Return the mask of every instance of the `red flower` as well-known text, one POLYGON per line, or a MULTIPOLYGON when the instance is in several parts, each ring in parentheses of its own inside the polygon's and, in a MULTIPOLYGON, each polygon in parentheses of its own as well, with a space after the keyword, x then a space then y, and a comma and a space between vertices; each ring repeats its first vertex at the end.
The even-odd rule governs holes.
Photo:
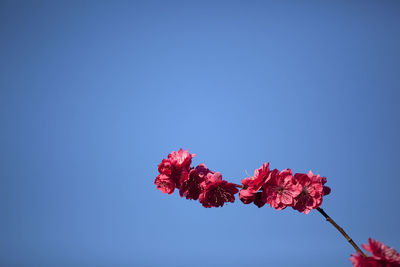
POLYGON ((229 183, 223 179, 220 173, 217 172, 214 174, 209 173, 207 176, 207 181, 202 184, 206 186, 203 192, 199 195, 199 200, 202 205, 207 208, 214 207, 222 207, 225 202, 234 202, 235 198, 234 196, 238 191, 235 184, 229 183))
POLYGON ((356 255, 351 255, 353 256, 349 259, 352 261, 353 265, 353 266, 360 267, 380 267, 391 266, 389 265, 383 265, 377 260, 372 257, 365 257, 359 253, 356 255))
POLYGON ((323 196, 330 193, 330 188, 322 185, 326 183, 326 178, 315 175, 311 171, 307 174, 296 173, 294 176, 294 181, 301 186, 301 191, 299 195, 295 198, 295 202, 293 206, 293 209, 297 210, 303 213, 307 214, 313 209, 318 208, 322 204, 323 196))
POLYGON ((161 163, 158 166, 158 170, 160 174, 172 175, 173 169, 174 171, 173 166, 170 160, 166 159, 163 159, 161 163))
POLYGON ((168 158, 176 170, 179 170, 184 169, 189 170, 190 168, 191 161, 195 154, 190 154, 187 149, 186 151, 181 148, 178 152, 174 151, 169 154, 168 157, 168 158))
POLYGON ((191 169, 188 176, 184 177, 181 177, 180 184, 179 192, 181 197, 185 197, 188 199, 192 199, 196 200, 200 197, 199 196, 204 189, 205 187, 204 183, 206 179, 207 174, 213 174, 213 172, 208 169, 205 164, 199 164, 195 169, 191 169))
POLYGON ((207 173, 204 182, 202 184, 203 189, 204 188, 209 184, 214 183, 220 181, 222 181, 222 177, 221 173, 217 172, 214 172, 216 173, 209 171, 211 172, 207 173))
POLYGON ((350 259, 355 267, 400 267, 400 254, 394 249, 387 246, 382 243, 371 238, 369 238, 369 244, 364 244, 363 247, 366 250, 372 253, 372 256, 363 256, 361 253, 353 254, 350 259))
POLYGON ((254 172, 254 176, 253 177, 249 177, 242 180, 242 183, 246 189, 249 188, 255 191, 258 191, 269 178, 270 171, 269 168, 269 163, 264 163, 260 168, 255 170, 254 172))
POLYGON ((261 200, 271 205, 274 209, 280 210, 292 205, 293 205, 295 197, 299 195, 301 191, 301 186, 293 182, 292 170, 288 169, 284 170, 280 172, 275 168, 270 174, 270 179, 263 185, 263 189, 262 196, 261 200))
POLYGON ((252 189, 248 188, 246 189, 241 189, 239 195, 239 199, 245 204, 249 204, 255 201, 257 191, 256 191, 252 189))
POLYGON ((369 244, 364 244, 363 247, 366 250, 372 253, 374 257, 380 259, 385 260, 389 262, 393 262, 399 264, 400 264, 400 254, 393 248, 391 248, 385 245, 381 242, 375 240, 371 238, 369 238, 369 244))
POLYGON ((169 176, 164 174, 161 174, 157 176, 154 183, 156 184, 157 189, 158 189, 164 193, 172 194, 174 192, 175 186, 176 185, 174 180, 169 176))
POLYGON ((180 149, 178 152, 174 151, 169 154, 167 159, 163 159, 161 163, 158 165, 158 169, 159 173, 164 175, 161 179, 159 174, 156 179, 154 183, 160 185, 156 187, 162 191, 162 192, 166 193, 166 190, 170 195, 174 190, 170 191, 170 187, 173 181, 174 187, 180 188, 180 181, 188 179, 191 161, 195 154, 189 154, 187 150, 180 149), (168 183, 168 189, 165 189, 163 184, 168 183), (164 178, 168 176, 168 179, 164 178))
POLYGON ((249 204, 253 202, 256 198, 256 194, 268 180, 270 172, 269 167, 269 163, 264 163, 260 168, 255 170, 254 172, 254 176, 246 178, 241 181, 243 185, 243 187, 240 191, 239 197, 241 201, 245 204, 249 204))

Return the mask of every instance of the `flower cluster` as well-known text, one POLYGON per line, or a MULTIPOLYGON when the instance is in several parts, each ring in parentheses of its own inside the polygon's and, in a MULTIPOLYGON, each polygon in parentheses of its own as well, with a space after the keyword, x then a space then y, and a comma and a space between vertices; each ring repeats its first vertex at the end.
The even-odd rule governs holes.
POLYGON ((330 188, 324 185, 327 181, 325 177, 321 177, 318 175, 314 175, 311 171, 307 174, 297 173, 293 175, 292 171, 289 168, 282 171, 275 169, 270 171, 269 163, 264 163, 260 168, 255 170, 254 176, 246 178, 242 180, 243 187, 240 191, 239 197, 242 202, 246 204, 253 203, 259 207, 263 206, 267 203, 272 207, 278 210, 281 210, 289 206, 298 211, 307 214, 313 209, 318 208, 322 203, 323 196, 330 193, 330 188))
POLYGON ((175 188, 179 189, 180 196, 188 199, 199 200, 202 205, 207 208, 216 207, 222 207, 227 202, 234 202, 235 198, 234 195, 239 192, 235 184, 229 183, 222 179, 222 175, 218 172, 214 172, 208 169, 205 164, 201 164, 195 167, 191 167, 191 161, 195 154, 191 154, 181 148, 178 152, 174 151, 168 155, 168 159, 163 159, 157 168, 160 174, 156 177, 155 182, 157 188, 164 193, 172 194, 175 188))
POLYGON ((155 183, 158 189, 165 193, 172 194, 176 188, 179 190, 180 196, 188 199, 199 200, 204 207, 221 207, 227 202, 234 202, 235 198, 234 196, 238 191, 237 187, 241 187, 239 197, 242 202, 246 204, 253 203, 259 207, 263 206, 267 203, 272 207, 278 210, 282 210, 289 206, 303 213, 308 214, 311 210, 319 207, 322 203, 323 196, 330 193, 330 188, 324 185, 327 181, 325 177, 314 175, 311 171, 307 174, 298 173, 294 174, 289 168, 282 171, 276 169, 270 170, 269 163, 265 163, 259 168, 255 170, 254 176, 243 179, 242 182, 243 186, 236 185, 228 182, 222 179, 222 175, 218 172, 214 172, 208 169, 205 164, 201 164, 195 167, 191 167, 191 162, 195 154, 191 154, 186 150, 180 149, 178 152, 174 151, 168 155, 168 158, 162 160, 158 167, 159 174, 156 178, 155 183))
POLYGON ((174 151, 168 155, 168 158, 162 160, 158 167, 159 174, 156 178, 155 183, 158 189, 165 193, 172 194, 176 188, 180 188, 181 182, 187 179, 189 175, 189 172, 192 159, 195 155, 181 149, 178 152, 174 151))
POLYGON ((368 251, 372 253, 372 256, 365 256, 360 253, 353 255, 350 259, 355 267, 400 267, 400 254, 394 249, 387 246, 382 243, 371 238, 369 238, 369 244, 363 244, 363 248, 368 251))

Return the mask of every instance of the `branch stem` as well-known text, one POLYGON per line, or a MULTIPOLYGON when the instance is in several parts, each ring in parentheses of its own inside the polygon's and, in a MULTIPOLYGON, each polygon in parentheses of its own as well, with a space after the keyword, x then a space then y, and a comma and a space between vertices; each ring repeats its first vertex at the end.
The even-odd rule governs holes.
POLYGON ((356 251, 360 253, 364 256, 366 257, 367 256, 358 246, 348 235, 330 216, 321 208, 317 208, 317 209, 326 219, 329 222, 340 232, 353 247, 356 251))

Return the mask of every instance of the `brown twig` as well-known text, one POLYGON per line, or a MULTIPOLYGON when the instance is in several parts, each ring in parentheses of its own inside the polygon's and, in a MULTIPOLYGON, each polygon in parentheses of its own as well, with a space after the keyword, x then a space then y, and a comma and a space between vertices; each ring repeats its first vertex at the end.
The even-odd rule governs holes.
POLYGON ((354 248, 357 252, 361 253, 362 255, 366 257, 367 256, 357 245, 338 224, 331 218, 329 216, 322 208, 317 208, 317 209, 326 219, 329 222, 339 231, 354 248))

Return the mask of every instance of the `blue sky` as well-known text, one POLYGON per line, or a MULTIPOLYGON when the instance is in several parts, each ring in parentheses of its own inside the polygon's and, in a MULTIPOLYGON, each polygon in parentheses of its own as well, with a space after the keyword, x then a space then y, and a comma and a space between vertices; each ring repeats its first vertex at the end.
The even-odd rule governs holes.
POLYGON ((204 162, 210 169, 221 172, 226 180, 237 183, 268 160, 273 168, 291 168, 295 173, 312 171, 327 177, 332 193, 324 199, 322 207, 360 244, 372 237, 400 250, 398 189, 400 185, 398 174, 400 142, 399 98, 400 82, 400 4, 396 1, 239 1, 86 1, 45 2, 39 1, 1 1, 0 6, 0 170, 0 266, 194 266, 351 266, 349 257, 353 250, 343 237, 315 211, 305 215, 291 209, 276 211, 266 206, 260 209, 238 202, 216 209, 205 209, 197 202, 180 198, 178 194, 164 195, 153 184, 159 161, 169 153, 182 147, 197 155, 193 161, 195 165, 204 162))

